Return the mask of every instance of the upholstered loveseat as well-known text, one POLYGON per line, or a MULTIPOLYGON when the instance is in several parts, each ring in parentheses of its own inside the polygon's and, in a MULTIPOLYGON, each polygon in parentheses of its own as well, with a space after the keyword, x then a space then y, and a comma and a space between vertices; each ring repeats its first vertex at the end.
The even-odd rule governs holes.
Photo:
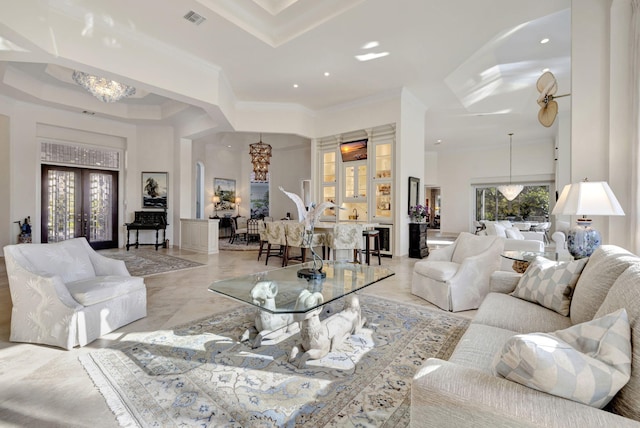
POLYGON ((10 341, 46 344, 67 349, 88 344, 100 336, 146 316, 146 288, 142 277, 132 277, 127 270, 123 261, 107 258, 95 252, 83 237, 57 243, 47 244, 21 244, 4 246, 4 253, 12 303, 10 341))
MULTIPOLYGON (((543 299, 544 305, 505 293, 489 292, 449 360, 428 359, 413 379, 411 397, 411 424, 416 427, 479 426, 504 427, 640 427, 640 315, 640 258, 616 246, 601 246, 572 276, 575 285, 572 294, 566 294, 563 309, 568 315, 557 312, 553 305, 543 299), (626 373, 621 389, 613 388, 604 399, 590 390, 608 389, 613 382, 607 373, 596 371, 595 381, 588 376, 583 377, 582 367, 576 364, 584 359, 614 362, 626 373), (526 380, 513 380, 503 372, 505 363, 523 371, 542 372, 547 379, 555 379, 557 384, 546 392, 541 388, 526 384, 526 380), (576 338, 571 346, 559 346, 558 336, 575 331, 589 331, 602 339, 601 343, 592 336, 576 338), (626 335, 593 325, 609 319, 614 315, 625 322, 626 335), (572 396, 567 396, 563 389, 575 390, 584 399, 592 394, 598 398, 601 405, 588 405, 572 396), (557 359, 556 365, 527 352, 535 349, 537 353, 541 348, 557 359), (532 346, 530 340, 536 336, 551 341, 532 346), (518 349, 528 357, 521 361, 514 357, 513 349, 518 349), (572 347, 594 348, 583 355, 572 347), (564 359, 564 352, 572 352, 573 359, 564 359), (605 340, 614 340, 613 346, 604 347, 605 340), (518 342, 529 347, 516 348, 518 342), (591 330, 581 330, 587 324, 591 330), (548 332, 539 336, 534 332, 548 332)), ((511 288, 517 295, 523 282, 516 277, 511 288)), ((522 278, 532 277, 529 269, 522 278)))

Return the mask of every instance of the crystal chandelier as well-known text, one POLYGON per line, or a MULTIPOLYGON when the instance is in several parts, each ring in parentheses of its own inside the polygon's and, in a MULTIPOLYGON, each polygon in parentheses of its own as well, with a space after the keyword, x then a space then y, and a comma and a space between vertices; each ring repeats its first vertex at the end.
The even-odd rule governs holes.
POLYGON ((512 139, 513 133, 509 133, 510 140, 510 144, 509 146, 510 150, 509 171, 509 185, 501 185, 496 188, 503 194, 503 196, 509 201, 513 201, 520 193, 525 186, 521 185, 512 184, 512 139))
POLYGON ((267 181, 268 168, 272 154, 272 147, 269 145, 262 142, 260 133, 260 141, 257 143, 250 144, 250 148, 249 153, 251 157, 251 162, 253 166, 255 181, 267 181))
POLYGON ((76 70, 73 73, 72 77, 74 81, 88 91, 99 100, 106 103, 115 102, 121 99, 135 94, 136 90, 135 88, 115 81, 81 72, 76 70))

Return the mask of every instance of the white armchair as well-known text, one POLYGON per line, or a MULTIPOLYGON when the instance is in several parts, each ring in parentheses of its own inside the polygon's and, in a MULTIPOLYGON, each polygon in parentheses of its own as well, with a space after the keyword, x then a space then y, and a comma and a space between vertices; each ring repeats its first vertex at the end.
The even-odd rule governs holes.
POLYGON ((489 291, 489 287, 491 274, 499 268, 505 239, 495 236, 477 236, 463 231, 452 245, 431 251, 427 259, 415 263, 412 281, 411 292, 445 310, 455 312, 478 308, 483 299, 489 291))
POLYGON ((70 349, 76 346, 84 346, 99 337, 133 321, 146 316, 146 288, 142 277, 131 277, 122 261, 108 258, 96 253, 83 237, 57 243, 8 245, 4 247, 4 253, 12 303, 10 340, 16 342, 38 343, 70 349))

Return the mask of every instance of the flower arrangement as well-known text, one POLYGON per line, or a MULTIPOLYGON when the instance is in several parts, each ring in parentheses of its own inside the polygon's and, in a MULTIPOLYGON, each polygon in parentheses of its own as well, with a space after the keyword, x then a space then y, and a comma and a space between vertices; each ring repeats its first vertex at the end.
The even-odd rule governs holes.
POLYGON ((418 221, 422 221, 425 217, 427 217, 429 213, 427 207, 419 204, 418 205, 410 207, 409 213, 412 218, 418 221))

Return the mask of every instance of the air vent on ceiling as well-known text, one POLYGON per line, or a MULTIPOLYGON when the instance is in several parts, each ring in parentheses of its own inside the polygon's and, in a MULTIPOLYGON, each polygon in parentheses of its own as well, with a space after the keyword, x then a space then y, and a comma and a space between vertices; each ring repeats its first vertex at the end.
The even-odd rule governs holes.
POLYGON ((206 20, 206 18, 194 11, 189 11, 188 13, 184 15, 184 19, 188 20, 190 22, 196 24, 194 25, 199 25, 206 20))

